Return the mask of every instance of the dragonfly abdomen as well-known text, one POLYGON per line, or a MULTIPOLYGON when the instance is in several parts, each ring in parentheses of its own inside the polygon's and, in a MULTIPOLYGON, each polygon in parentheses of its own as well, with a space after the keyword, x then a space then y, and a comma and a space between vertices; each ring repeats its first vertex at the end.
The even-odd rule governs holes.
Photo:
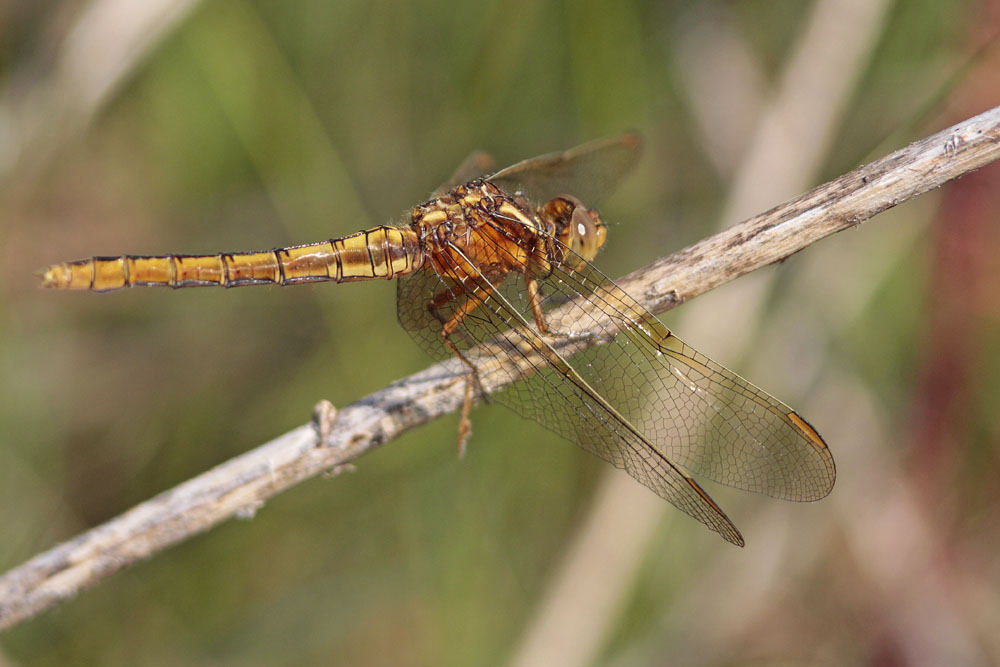
POLYGON ((416 233, 410 229, 381 226, 344 237, 323 242, 256 252, 222 253, 211 255, 181 255, 98 257, 53 265, 41 272, 42 286, 59 289, 84 289, 101 292, 136 286, 168 286, 174 288, 209 286, 231 287, 263 284, 284 285, 322 281, 338 282, 393 278, 416 270, 422 263, 416 233))

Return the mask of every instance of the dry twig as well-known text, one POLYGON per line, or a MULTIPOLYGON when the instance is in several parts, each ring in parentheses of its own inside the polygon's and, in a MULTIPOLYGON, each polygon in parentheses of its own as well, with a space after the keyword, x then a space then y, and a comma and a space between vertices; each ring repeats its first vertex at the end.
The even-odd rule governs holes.
MULTIPOLYGON (((320 414, 316 424, 298 428, 155 497, 109 521, 39 555, 0 577, 0 629, 9 627, 97 583, 112 574, 230 518, 251 515, 270 497, 324 471, 335 470, 406 431, 458 409, 463 401, 464 371, 457 362, 445 362, 401 380, 333 414, 320 414), (319 434, 326 436, 325 446, 321 446, 319 434)), ((628 275, 618 283, 652 311, 658 314, 728 281, 789 256, 828 235, 858 225, 878 213, 1000 158, 1000 110, 999 106, 851 172, 805 194, 628 275)))

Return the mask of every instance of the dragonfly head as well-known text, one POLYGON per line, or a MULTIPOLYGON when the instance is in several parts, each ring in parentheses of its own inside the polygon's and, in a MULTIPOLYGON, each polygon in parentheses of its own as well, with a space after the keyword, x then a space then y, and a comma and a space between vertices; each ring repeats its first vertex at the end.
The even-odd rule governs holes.
POLYGON ((543 217, 555 223, 556 237, 574 253, 563 259, 568 269, 576 269, 595 258, 606 239, 606 226, 595 210, 586 208, 579 200, 566 194, 551 200, 542 207, 541 212, 543 217))

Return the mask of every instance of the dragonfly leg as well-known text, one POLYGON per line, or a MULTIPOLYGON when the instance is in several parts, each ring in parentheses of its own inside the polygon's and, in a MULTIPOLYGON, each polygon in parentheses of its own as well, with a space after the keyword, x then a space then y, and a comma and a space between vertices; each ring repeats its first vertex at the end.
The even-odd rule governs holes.
POLYGON ((584 339, 590 339, 598 336, 591 331, 575 332, 560 332, 552 331, 547 322, 542 306, 543 296, 538 281, 534 276, 526 275, 525 277, 532 314, 539 332, 544 336, 555 338, 584 339))
POLYGON ((488 289, 480 286, 470 292, 463 284, 458 287, 446 290, 434 297, 430 305, 431 310, 436 314, 438 309, 465 294, 469 295, 442 324, 441 335, 443 342, 454 355, 460 359, 467 369, 465 390, 458 431, 459 458, 464 457, 468 438, 471 433, 471 423, 469 419, 473 395, 473 385, 477 385, 481 396, 485 398, 486 394, 479 377, 477 368, 450 339, 454 333, 462 333, 459 328, 463 320, 485 300, 489 293, 488 289))
POLYGON ((428 306, 429 310, 439 317, 438 311, 449 303, 459 298, 467 293, 467 289, 463 283, 458 283, 452 287, 448 287, 435 295, 428 306))
MULTIPOLYGON (((439 320, 443 327, 451 316, 446 316, 440 312, 442 308, 459 299, 468 293, 468 289, 463 283, 459 283, 454 286, 446 288, 433 297, 428 307, 429 311, 439 320)), ((471 346, 476 341, 472 341, 460 330, 455 330, 448 335, 457 334, 471 346)))
POLYGON ((462 410, 461 410, 458 429, 458 455, 460 459, 464 457, 468 439, 471 433, 471 422, 469 418, 473 395, 472 390, 474 385, 478 385, 480 394, 485 397, 485 392, 481 384, 476 368, 449 339, 447 334, 442 329, 442 340, 452 353, 465 365, 467 369, 462 410))
POLYGON ((540 287, 536 278, 530 275, 526 275, 526 282, 531 310, 539 332, 544 335, 550 335, 550 331, 548 327, 542 307, 542 296, 540 287))

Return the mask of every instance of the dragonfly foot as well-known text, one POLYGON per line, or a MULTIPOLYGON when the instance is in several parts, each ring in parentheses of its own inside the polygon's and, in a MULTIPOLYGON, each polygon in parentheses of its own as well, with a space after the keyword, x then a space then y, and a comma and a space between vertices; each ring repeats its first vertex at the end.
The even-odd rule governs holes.
POLYGON ((466 452, 468 439, 471 434, 471 423, 469 416, 472 400, 472 388, 473 382, 479 382, 470 374, 466 379, 462 410, 460 416, 458 430, 458 456, 459 460, 463 459, 466 452))

